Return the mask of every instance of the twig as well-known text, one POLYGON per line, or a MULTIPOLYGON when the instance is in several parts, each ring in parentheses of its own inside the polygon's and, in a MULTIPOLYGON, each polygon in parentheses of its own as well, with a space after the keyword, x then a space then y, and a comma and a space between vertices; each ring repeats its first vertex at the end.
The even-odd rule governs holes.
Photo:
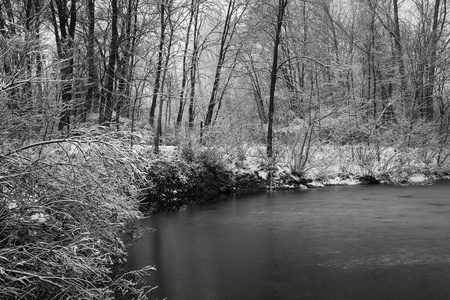
POLYGON ((22 147, 18 149, 13 150, 5 154, 0 156, 0 159, 5 158, 22 151, 35 147, 51 144, 67 142, 74 143, 79 143, 82 141, 63 138, 65 139, 60 139, 54 140, 44 141, 32 144, 22 147))

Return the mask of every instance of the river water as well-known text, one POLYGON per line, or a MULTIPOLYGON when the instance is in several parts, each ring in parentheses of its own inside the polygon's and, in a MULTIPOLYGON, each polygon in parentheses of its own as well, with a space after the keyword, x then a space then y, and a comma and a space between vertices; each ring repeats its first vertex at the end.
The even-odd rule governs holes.
POLYGON ((148 283, 159 287, 150 295, 150 299, 190 300, 237 299, 411 299, 450 299, 450 181, 441 181, 431 186, 419 186, 401 187, 382 185, 336 187, 238 196, 228 200, 187 208, 182 211, 155 215, 143 221, 143 225, 157 229, 142 238, 129 248, 129 269, 136 269, 146 265, 155 265, 158 270, 148 278, 148 283))

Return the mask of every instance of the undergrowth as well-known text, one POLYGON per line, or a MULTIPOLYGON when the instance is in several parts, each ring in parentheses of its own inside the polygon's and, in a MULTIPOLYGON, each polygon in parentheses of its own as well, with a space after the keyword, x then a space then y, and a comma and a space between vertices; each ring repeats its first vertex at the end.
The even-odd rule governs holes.
POLYGON ((232 174, 226 167, 220 154, 216 149, 198 149, 195 151, 191 148, 187 146, 180 149, 176 157, 168 157, 161 156, 150 161, 146 172, 145 190, 142 194, 143 210, 148 214, 163 211, 167 211, 180 209, 184 205, 196 204, 208 201, 221 194, 228 192, 231 188, 233 179, 232 174))
POLYGON ((124 228, 141 216, 136 199, 145 176, 146 159, 122 145, 126 142, 106 134, 100 136, 46 141, 1 154, 0 159, 0 287, 0 299, 114 299, 124 295, 132 295, 133 299, 146 299, 146 293, 141 282, 145 275, 154 268, 149 266, 141 270, 123 274, 118 268, 126 262, 126 249, 122 240, 124 228))

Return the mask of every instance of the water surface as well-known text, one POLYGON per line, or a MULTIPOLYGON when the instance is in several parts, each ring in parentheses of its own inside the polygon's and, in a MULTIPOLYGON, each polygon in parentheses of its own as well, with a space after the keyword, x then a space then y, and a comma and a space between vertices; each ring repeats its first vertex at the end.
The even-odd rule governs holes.
POLYGON ((148 278, 148 283, 159 286, 151 295, 151 299, 162 299, 166 297, 173 300, 254 299, 450 299, 450 181, 441 181, 432 186, 414 186, 405 188, 385 185, 338 187, 269 193, 238 197, 225 201, 187 208, 182 211, 155 215, 143 222, 145 226, 156 228, 155 232, 147 234, 129 249, 129 269, 136 269, 149 264, 159 269, 148 278))

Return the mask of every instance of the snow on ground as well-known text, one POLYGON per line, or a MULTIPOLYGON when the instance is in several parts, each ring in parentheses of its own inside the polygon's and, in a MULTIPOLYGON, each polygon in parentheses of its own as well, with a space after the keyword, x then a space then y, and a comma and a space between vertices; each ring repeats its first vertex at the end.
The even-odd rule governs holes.
POLYGON ((344 178, 337 177, 323 181, 324 185, 357 185, 361 183, 359 180, 351 178, 344 178))
MULTIPOLYGON (((432 180, 421 172, 430 171, 433 162, 429 160, 429 155, 424 154, 422 149, 411 148, 399 150, 393 147, 369 147, 365 145, 344 146, 334 145, 321 145, 311 152, 304 170, 293 170, 292 154, 282 157, 276 157, 275 175, 291 174, 295 171, 301 174, 307 179, 312 180, 307 186, 312 187, 320 187, 324 185, 351 185, 360 184, 359 177, 370 176, 380 179, 384 182, 390 179, 395 182, 408 182, 412 184, 427 184, 432 180)), ((262 179, 268 179, 267 163, 263 146, 251 146, 246 149, 246 156, 240 167, 236 164, 233 171, 237 173, 256 173, 262 179)), ((286 150, 278 153, 291 153, 286 150)))
POLYGON ((325 186, 322 182, 318 181, 313 181, 309 183, 308 184, 307 186, 311 188, 321 188, 325 186))
POLYGON ((424 175, 422 174, 416 174, 414 175, 413 175, 408 178, 409 182, 413 183, 414 184, 420 184, 428 182, 430 179, 424 175))
MULTIPOLYGON (((422 172, 433 170, 431 166, 436 163, 430 160, 430 155, 420 149, 410 148, 400 150, 393 147, 369 147, 365 145, 320 145, 314 146, 314 150, 310 152, 305 168, 301 170, 294 169, 299 155, 289 149, 278 149, 273 163, 267 160, 265 145, 257 145, 245 144, 239 147, 228 149, 218 147, 208 148, 202 146, 192 150, 196 153, 205 149, 213 150, 233 173, 238 175, 253 174, 266 181, 269 177, 269 170, 273 170, 275 178, 286 176, 301 179, 296 174, 301 174, 301 176, 309 180, 308 187, 321 187, 327 185, 349 185, 360 184, 359 177, 370 176, 377 178, 384 182, 407 182, 411 184, 427 184, 432 180, 422 172)), ((172 159, 179 158, 180 148, 176 146, 161 146, 161 156, 165 159, 172 159)), ((141 153, 152 153, 153 146, 139 144, 134 146, 134 151, 141 153)))

